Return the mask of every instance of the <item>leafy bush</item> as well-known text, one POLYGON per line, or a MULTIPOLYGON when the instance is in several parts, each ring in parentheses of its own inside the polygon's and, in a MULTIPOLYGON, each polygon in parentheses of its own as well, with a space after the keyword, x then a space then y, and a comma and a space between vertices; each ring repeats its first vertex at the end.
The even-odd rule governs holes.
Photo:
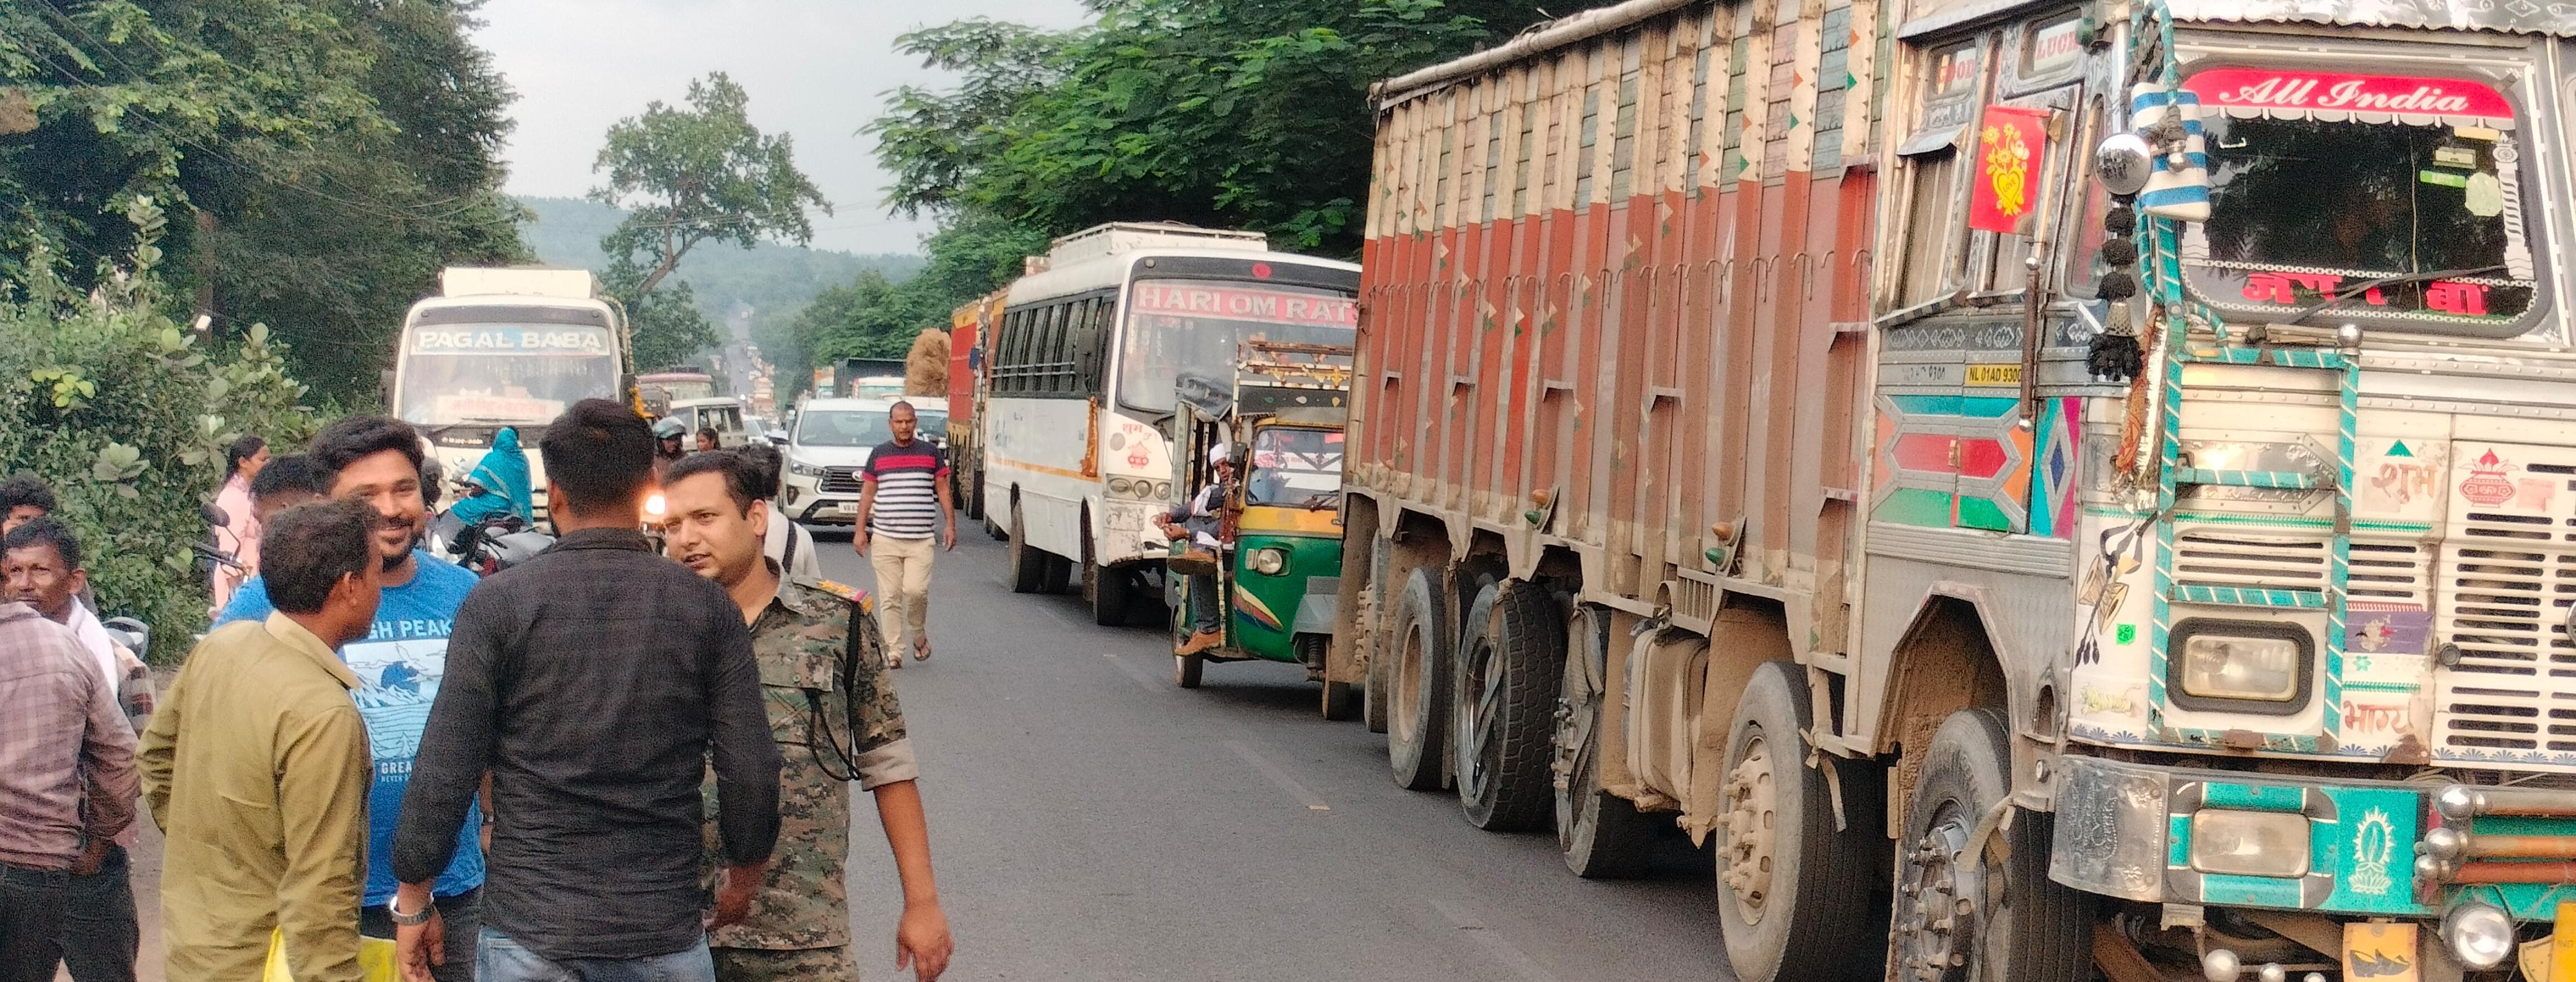
POLYGON ((185 652, 185 639, 206 626, 208 597, 189 548, 208 532, 198 507, 213 497, 225 469, 223 446, 249 432, 282 446, 301 444, 321 422, 304 402, 305 387, 285 374, 282 346, 259 324, 215 352, 171 318, 157 266, 165 217, 151 199, 137 196, 126 209, 139 243, 124 264, 101 262, 96 288, 84 295, 68 285, 55 258, 40 248, 29 252, 15 283, 0 284, 0 457, 9 471, 32 470, 56 487, 63 517, 82 535, 94 591, 105 613, 141 617, 154 627, 153 654, 167 661, 185 652))

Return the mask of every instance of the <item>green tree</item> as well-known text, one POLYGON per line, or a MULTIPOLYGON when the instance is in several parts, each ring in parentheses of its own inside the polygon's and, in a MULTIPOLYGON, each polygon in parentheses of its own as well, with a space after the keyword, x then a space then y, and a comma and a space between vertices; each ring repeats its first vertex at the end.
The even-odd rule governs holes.
POLYGON ((404 306, 431 289, 440 266, 518 259, 517 209, 496 193, 508 90, 470 37, 476 0, 35 0, 0 4, 0 107, 24 107, 23 115, 0 110, 0 130, 25 130, 0 142, 0 271, 17 271, 34 244, 74 261, 61 272, 77 287, 91 286, 92 264, 133 248, 133 229, 113 216, 135 197, 149 195, 179 216, 165 238, 167 303, 202 310, 228 335, 261 321, 277 325, 301 374, 328 381, 330 394, 351 401, 371 396, 404 306))
MULTIPOLYGON (((641 114, 611 125, 594 169, 606 172, 606 182, 589 195, 596 202, 628 210, 626 218, 600 242, 613 270, 632 268, 611 278, 631 280, 631 293, 617 293, 632 311, 646 306, 651 294, 698 244, 725 241, 747 249, 772 238, 804 245, 812 240, 809 208, 831 214, 831 205, 794 163, 791 136, 763 134, 747 117, 748 94, 721 71, 690 83, 685 109, 654 101, 641 114)), ((718 340, 701 314, 693 321, 676 305, 656 323, 637 316, 638 364, 652 364, 643 351, 678 351, 683 359, 718 340)))
POLYGON ((8 285, 0 285, 0 459, 33 471, 55 485, 65 517, 85 542, 94 590, 107 612, 139 615, 155 628, 155 653, 167 660, 184 651, 184 639, 205 626, 207 597, 188 548, 206 534, 197 506, 212 496, 223 472, 222 447, 247 432, 290 444, 308 439, 320 423, 285 366, 284 350, 263 325, 252 325, 212 351, 165 313, 169 298, 158 268, 165 217, 150 198, 136 197, 127 206, 136 245, 128 258, 96 272, 94 289, 84 292, 66 279, 54 253, 41 245, 31 250, 8 285))
POLYGON ((972 20, 904 35, 902 49, 964 76, 952 91, 901 89, 871 128, 880 138, 879 158, 896 177, 890 200, 906 213, 985 210, 1059 234, 1104 221, 1157 219, 1264 231, 1285 247, 1347 255, 1357 251, 1375 119, 1366 97, 1370 83, 1455 55, 1536 17, 1501 3, 1478 4, 1475 11, 1505 17, 1494 25, 1430 0, 1101 0, 1097 24, 1061 35, 972 20))

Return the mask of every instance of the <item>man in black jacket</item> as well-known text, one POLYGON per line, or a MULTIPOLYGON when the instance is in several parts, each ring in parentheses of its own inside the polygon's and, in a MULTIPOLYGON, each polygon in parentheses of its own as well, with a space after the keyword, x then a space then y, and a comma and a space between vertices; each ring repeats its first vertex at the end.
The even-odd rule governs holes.
POLYGON ((639 531, 643 502, 652 481, 655 438, 645 421, 614 401, 585 399, 550 424, 541 443, 551 512, 563 538, 539 557, 483 581, 460 608, 394 841, 393 869, 401 885, 390 912, 398 927, 398 956, 407 980, 423 982, 441 928, 429 903, 429 882, 450 858, 468 801, 488 771, 495 804, 476 971, 480 982, 634 978, 712 982, 705 927, 739 920, 757 890, 778 833, 780 755, 770 733, 749 631, 723 588, 655 555, 639 531), (705 916, 696 862, 702 853, 700 782, 713 759, 725 868, 711 920, 705 916))

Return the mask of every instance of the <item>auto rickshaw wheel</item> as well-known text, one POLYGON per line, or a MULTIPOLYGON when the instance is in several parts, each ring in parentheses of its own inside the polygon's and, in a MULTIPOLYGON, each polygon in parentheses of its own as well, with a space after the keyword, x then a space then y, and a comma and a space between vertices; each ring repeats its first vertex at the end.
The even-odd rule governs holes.
POLYGON ((1182 655, 1175 653, 1175 679, 1178 686, 1185 689, 1195 689, 1200 687, 1203 673, 1207 660, 1203 655, 1197 654, 1182 655))

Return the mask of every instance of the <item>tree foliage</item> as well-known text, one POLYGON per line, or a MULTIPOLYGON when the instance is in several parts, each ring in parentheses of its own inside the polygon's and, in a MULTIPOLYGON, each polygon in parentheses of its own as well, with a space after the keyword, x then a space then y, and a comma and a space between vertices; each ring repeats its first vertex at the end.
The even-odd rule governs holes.
POLYGON ((813 239, 809 208, 831 215, 831 205, 794 163, 790 135, 765 135, 747 119, 748 94, 722 71, 690 83, 685 109, 651 101, 642 114, 611 125, 594 169, 606 172, 606 182, 590 194, 595 202, 628 210, 625 219, 600 241, 611 267, 604 280, 625 286, 612 289, 635 317, 638 365, 652 365, 685 359, 721 339, 692 302, 674 305, 651 295, 701 243, 726 242, 748 249, 769 238, 805 245, 813 239), (671 356, 665 361, 647 357, 647 350, 671 356), (646 318, 647 307, 658 307, 659 317, 646 318))
POLYGON ((65 518, 82 537, 95 592, 107 612, 139 615, 155 628, 155 653, 175 654, 207 622, 206 592, 194 572, 189 544, 206 534, 197 506, 211 498, 224 471, 223 447, 248 432, 282 444, 302 443, 318 428, 316 415, 302 405, 306 392, 286 371, 284 347, 260 324, 212 351, 167 315, 166 287, 158 272, 165 217, 149 198, 136 197, 127 205, 136 244, 127 260, 86 271, 95 288, 85 294, 71 283, 53 253, 39 245, 20 263, 12 283, 0 286, 0 459, 37 473, 55 486, 65 518))
POLYGON ((92 262, 133 249, 133 228, 114 216, 136 197, 150 196, 178 214, 166 239, 168 303, 202 309, 229 335, 265 321, 292 344, 298 372, 327 382, 330 393, 351 400, 372 395, 404 306, 432 289, 440 266, 519 259, 517 209, 497 193, 508 89, 469 38, 475 0, 33 0, 0 5, 0 107, 23 106, 25 115, 0 127, 0 270, 19 272, 31 246, 77 260, 61 274, 86 287, 92 262))

